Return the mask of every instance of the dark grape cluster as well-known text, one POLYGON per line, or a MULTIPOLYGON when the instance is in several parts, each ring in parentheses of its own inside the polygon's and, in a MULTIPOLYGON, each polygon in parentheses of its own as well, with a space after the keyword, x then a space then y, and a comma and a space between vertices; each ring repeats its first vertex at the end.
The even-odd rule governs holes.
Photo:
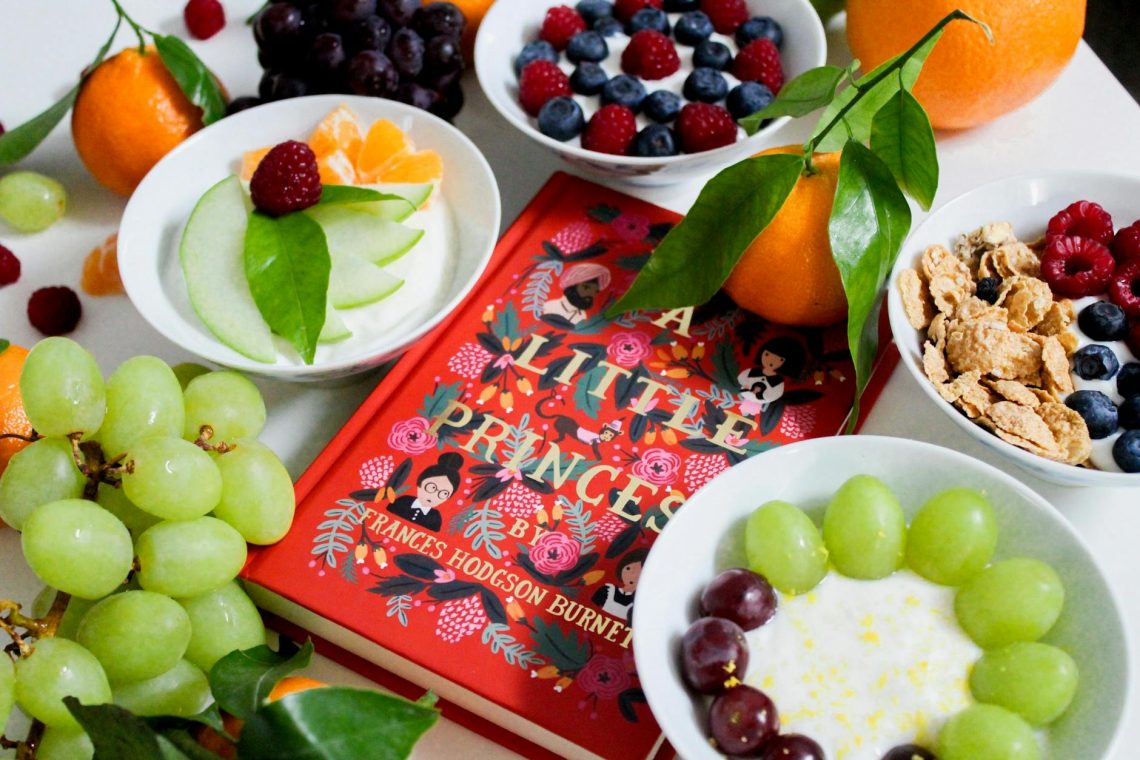
MULTIPOLYGON (((466 64, 459 42, 467 20, 454 3, 417 0, 291 0, 269 4, 254 18, 253 29, 258 48, 258 59, 264 71, 259 87, 258 102, 266 102, 310 94, 345 93, 399 100, 448 119, 454 117, 465 102, 459 81, 466 64)), ((252 106, 249 98, 239 98, 240 108, 231 108, 231 112, 252 106)))

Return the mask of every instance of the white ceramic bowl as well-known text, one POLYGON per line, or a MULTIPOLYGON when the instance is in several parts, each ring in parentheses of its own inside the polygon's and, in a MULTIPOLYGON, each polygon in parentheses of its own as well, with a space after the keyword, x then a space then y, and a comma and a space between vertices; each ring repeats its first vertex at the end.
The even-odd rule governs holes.
POLYGON ((323 95, 273 102, 226 118, 198 132, 168 154, 147 175, 129 200, 119 231, 118 254, 121 276, 128 295, 143 317, 169 340, 209 361, 248 372, 293 381, 319 381, 366 371, 398 355, 431 329, 459 304, 486 268, 499 232, 501 211, 499 191, 492 170, 476 146, 452 125, 419 109, 390 100, 344 95, 323 95), (326 347, 319 347, 315 364, 305 365, 282 358, 274 365, 251 360, 219 342, 196 315, 190 303, 179 262, 179 241, 191 211, 203 192, 234 171, 244 151, 293 139, 305 140, 323 117, 340 103, 346 103, 365 125, 383 117, 392 120, 409 134, 418 147, 436 150, 444 161, 444 177, 439 189, 450 211, 454 241, 450 281, 431 302, 389 331, 356 335, 328 357, 326 347))
POLYGON ((679 642, 697 614, 697 601, 704 586, 722 569, 743 566, 742 528, 748 515, 763 502, 779 498, 800 506, 819 524, 828 499, 843 482, 859 473, 880 477, 897 494, 909 519, 928 498, 947 488, 966 485, 984 491, 993 504, 1000 531, 997 559, 1028 555, 1052 564, 1065 583, 1066 601, 1062 617, 1044 640, 1067 649, 1078 662, 1081 682, 1071 708, 1047 733, 1051 750, 1046 760, 1107 760, 1128 709, 1130 661, 1129 640, 1115 595, 1086 545, 1057 511, 1029 488, 989 465, 958 452, 910 440, 859 435, 818 439, 777 448, 732 467, 701 489, 672 518, 652 548, 640 578, 633 615, 633 643, 638 673, 652 711, 678 755, 689 760, 721 758, 708 744, 703 705, 685 688, 680 674, 679 642))
MULTIPOLYGON (((776 119, 752 136, 725 147, 705 152, 661 158, 614 156, 583 149, 573 142, 563 143, 541 133, 518 102, 518 83, 513 61, 526 43, 537 39, 546 10, 556 5, 573 4, 572 0, 497 0, 481 23, 475 46, 475 66, 480 84, 493 106, 516 128, 552 151, 571 164, 597 176, 618 179, 637 185, 668 185, 709 174, 758 151, 788 142, 775 140, 777 130, 788 121, 788 116, 776 119)), ((770 16, 780 23, 785 35, 781 53, 786 81, 826 62, 826 39, 821 21, 808 0, 746 0, 752 14, 770 16)), ((678 44, 682 67, 691 66, 692 48, 678 44)), ((654 91, 654 82, 645 82, 647 90, 654 91)))
POLYGON ((1004 441, 976 425, 938 395, 922 368, 923 337, 907 321, 897 283, 900 272, 919 263, 924 249, 933 243, 951 247, 960 234, 972 231, 989 222, 1009 221, 1018 239, 1029 241, 1043 237, 1050 216, 1076 200, 1092 200, 1105 207, 1119 226, 1140 217, 1140 178, 1100 173, 1071 171, 1008 178, 978 187, 952 200, 935 210, 909 235, 887 285, 890 323, 904 363, 933 404, 937 405, 971 436, 1040 478, 1065 486, 1140 486, 1140 475, 1100 471, 1054 462, 1030 453, 1004 441))

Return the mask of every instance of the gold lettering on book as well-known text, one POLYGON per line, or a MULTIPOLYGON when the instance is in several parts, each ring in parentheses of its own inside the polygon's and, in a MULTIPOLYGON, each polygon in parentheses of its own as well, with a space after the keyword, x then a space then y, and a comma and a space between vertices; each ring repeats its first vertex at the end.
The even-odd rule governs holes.
POLYGON ((463 450, 474 453, 476 445, 483 439, 486 443, 484 457, 488 463, 495 461, 493 457, 497 444, 505 439, 513 431, 507 423, 487 413, 478 427, 472 434, 467 443, 462 446, 463 450), (493 425, 498 425, 500 429, 498 433, 492 435, 489 430, 493 425))
POLYGON ((637 491, 643 487, 650 489, 650 494, 655 494, 659 490, 657 486, 633 475, 627 475, 627 483, 618 496, 610 511, 630 521, 637 521, 640 517, 640 511, 627 512, 625 508, 628 503, 636 506, 641 503, 641 496, 637 496, 637 491))
POLYGON ((531 371, 540 376, 545 375, 548 368, 541 368, 533 366, 530 362, 536 357, 542 346, 549 342, 547 338, 537 333, 532 333, 530 340, 526 348, 520 356, 513 361, 515 368, 531 371))
POLYGON ((527 476, 535 481, 542 482, 547 469, 552 468, 553 472, 552 483, 556 489, 562 489, 571 474, 575 469, 585 458, 581 453, 571 452, 571 461, 564 471, 561 465, 562 453, 557 443, 550 443, 540 461, 527 476))
POLYGON ((441 414, 434 419, 428 431, 431 435, 436 435, 443 425, 456 428, 462 428, 470 422, 473 416, 473 412, 470 407, 458 401, 453 399, 441 414), (459 411, 460 415, 458 419, 453 419, 451 414, 455 411, 459 411))
POLYGON ((602 501, 605 491, 597 495, 591 496, 587 489, 589 488, 595 477, 603 473, 608 473, 613 481, 621 473, 617 468, 607 465, 597 465, 588 469, 578 480, 576 486, 576 492, 578 497, 588 504, 595 505, 602 501))
POLYGON ((743 440, 747 433, 757 428, 758 423, 750 418, 741 416, 731 411, 724 411, 725 419, 717 428, 713 436, 709 440, 713 443, 737 453, 744 454, 746 450, 728 442, 728 438, 731 437, 743 440), (747 425, 749 430, 741 430, 737 428, 737 423, 747 425))
POLYGON ((684 307, 667 311, 663 313, 655 320, 650 323, 655 326, 665 329, 669 329, 669 325, 676 322, 678 326, 672 330, 676 334, 686 338, 690 337, 689 330, 694 313, 694 307, 684 307))
POLYGON ((598 611, 593 608, 572 600, 557 592, 547 606, 546 611, 590 633, 601 636, 616 643, 620 639, 621 646, 628 649, 631 638, 631 630, 627 625, 598 611))
POLYGON ((556 382, 562 384, 569 384, 576 373, 580 370, 584 363, 590 359, 590 355, 578 349, 574 349, 574 354, 571 360, 560 374, 555 379, 556 382))
POLYGON ((631 372, 622 367, 613 364, 602 359, 597 366, 604 368, 605 372, 595 386, 589 390, 589 394, 597 398, 604 400, 606 399, 606 393, 619 375, 623 376, 627 378, 631 376, 631 372))
POLYGON ((644 386, 646 390, 639 395, 635 404, 632 409, 633 413, 643 416, 648 413, 650 406, 659 392, 668 390, 669 386, 663 383, 646 376, 647 377, 638 377, 635 382, 644 386))

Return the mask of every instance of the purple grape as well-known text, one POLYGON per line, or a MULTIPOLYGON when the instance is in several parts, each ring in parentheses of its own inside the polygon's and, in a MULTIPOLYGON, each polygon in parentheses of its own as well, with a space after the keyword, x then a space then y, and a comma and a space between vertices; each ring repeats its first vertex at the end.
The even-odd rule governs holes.
POLYGON ((444 73, 435 73, 426 71, 417 78, 417 83, 427 88, 442 93, 449 88, 456 84, 462 73, 461 69, 456 71, 444 73))
POLYGON ((387 48, 392 36, 391 26, 383 19, 378 16, 372 16, 354 22, 345 33, 344 38, 349 53, 353 54, 365 50, 383 51, 387 48))
POLYGON ((346 60, 346 54, 341 36, 335 33, 327 32, 316 36, 310 46, 309 57, 309 62, 313 72, 322 77, 332 77, 341 71, 346 60))
POLYGON ((429 111, 440 101, 441 97, 438 92, 415 83, 407 83, 400 86, 396 98, 400 101, 422 110, 429 111))
POLYGON ((388 56, 403 78, 414 79, 423 70, 424 62, 425 44, 423 39, 413 29, 405 28, 399 30, 394 34, 388 50, 388 56))
POLYGON ((379 0, 378 7, 380 14, 396 27, 404 27, 410 24, 416 11, 422 6, 422 0, 379 0))
POLYGON ((462 35, 466 22, 464 15, 457 6, 450 2, 432 2, 416 11, 413 21, 414 28, 426 39, 438 36, 446 36, 457 40, 462 35))
POLYGON ((701 615, 725 618, 734 622, 746 631, 762 626, 774 615, 777 605, 776 593, 765 578, 748 570, 736 568, 723 571, 707 585, 700 598, 701 615))
POLYGON ((280 72, 265 71, 259 86, 259 95, 263 101, 274 101, 307 95, 310 91, 309 84, 303 79, 280 72))
POLYGON ((375 51, 362 51, 349 60, 347 71, 349 89, 355 94, 382 97, 390 97, 395 94, 399 81, 399 75, 391 60, 382 53, 375 51))
POLYGON ((799 734, 784 734, 774 738, 764 745, 759 755, 760 760, 826 760, 823 750, 814 740, 799 734))
POLYGON ((428 41, 424 57, 424 66, 427 71, 435 73, 447 73, 461 71, 464 65, 464 59, 458 43, 454 39, 443 36, 438 36, 428 41))
POLYGON ((895 747, 888 751, 882 760, 936 760, 936 756, 930 751, 914 744, 908 744, 895 747))
POLYGON ((306 35, 313 36, 330 30, 330 24, 325 5, 321 3, 311 3, 301 7, 304 22, 306 35))
POLYGON ((277 3, 269 6, 259 13, 254 22, 254 34, 258 47, 269 52, 287 52, 295 48, 302 39, 305 23, 301 10, 290 3, 277 3))
POLYGON ((338 24, 345 26, 376 14, 377 4, 376 0, 333 0, 331 4, 331 19, 338 24))
POLYGON ((735 623, 724 618, 704 617, 694 622, 684 634, 681 645, 681 658, 682 672, 687 683, 699 692, 709 694, 720 693, 744 676, 749 660, 749 654, 743 630, 735 623))
POLYGON ((439 117, 449 121, 457 115, 465 103, 465 97, 459 83, 455 82, 449 86, 440 90, 440 100, 428 111, 439 117))
POLYGON ((226 111, 226 115, 229 116, 254 107, 261 104, 261 99, 253 96, 241 96, 232 100, 227 104, 226 111))
POLYGON ((776 707, 769 697, 762 692, 749 686, 739 685, 714 698, 709 711, 709 727, 711 735, 718 748, 730 756, 751 756, 778 736, 779 719, 776 707))

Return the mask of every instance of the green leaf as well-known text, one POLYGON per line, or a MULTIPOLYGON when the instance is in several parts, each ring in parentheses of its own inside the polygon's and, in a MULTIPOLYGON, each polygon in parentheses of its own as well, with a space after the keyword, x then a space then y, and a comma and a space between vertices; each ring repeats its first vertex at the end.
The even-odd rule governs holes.
POLYGON ((244 241, 244 268, 253 298, 260 312, 272 330, 288 340, 308 365, 313 362, 319 335, 324 323, 331 262, 325 235, 319 224, 305 214, 293 213, 274 218, 254 210, 250 215, 244 241))
POLYGON ((78 94, 80 86, 77 84, 60 100, 30 120, 6 132, 0 138, 0 166, 7 166, 15 163, 29 154, 46 138, 72 107, 78 94))
POLYGON ((203 123, 207 126, 225 116, 225 102, 216 80, 210 71, 185 42, 176 36, 153 34, 154 43, 163 63, 188 99, 202 110, 203 123))
POLYGON ((64 703, 92 741, 95 760, 164 760, 167 756, 160 747, 158 735, 140 718, 114 704, 84 706, 75 697, 64 697, 64 703))
POLYGON ((871 129, 870 147, 890 169, 898 181, 900 187, 911 196, 926 210, 930 209, 938 187, 939 169, 933 129, 927 114, 917 99, 908 90, 899 90, 874 116, 871 129))
POLYGON ((165 758, 169 760, 221 760, 220 756, 213 752, 202 747, 186 729, 173 729, 161 733, 158 737, 158 742, 165 758))
POLYGON ((750 135, 759 130, 763 122, 769 119, 784 116, 800 117, 829 104, 835 96, 836 89, 841 80, 849 73, 857 69, 857 61, 848 69, 827 65, 808 70, 785 84, 775 99, 765 108, 741 120, 740 123, 750 135))
POLYGON ((834 259, 839 269, 848 302, 848 342, 856 372, 856 400, 851 424, 858 419, 859 398, 869 379, 878 344, 878 315, 883 286, 910 227, 911 219, 910 209, 888 166, 869 149, 853 139, 842 150, 835 198, 829 223, 829 237, 834 259))
POLYGON ((264 706, 245 723, 238 747, 239 756, 245 760, 361 760, 396 760, 408 757, 415 743, 439 718, 437 711, 400 698, 362 689, 329 687, 290 694, 275 702, 264 706))
POLYGON ((259 709, 274 687, 284 676, 307 666, 314 650, 312 642, 308 640, 300 649, 283 637, 280 652, 275 652, 266 646, 261 646, 228 654, 215 664, 209 674, 210 687, 219 707, 239 718, 248 719, 259 709))
POLYGON ((804 167, 803 156, 791 154, 769 154, 746 159, 723 170, 707 183, 686 217, 670 231, 657 247, 628 291, 606 313, 610 316, 637 309, 668 309, 705 303, 719 290, 752 240, 767 226, 786 200, 804 167))
POLYGON ((439 700, 438 695, 431 691, 427 691, 416 702, 416 704, 429 709, 434 709, 439 700))
POLYGON ((407 204, 413 211, 417 208, 414 203, 402 196, 390 193, 385 193, 369 188, 345 185, 324 185, 318 205, 339 205, 383 201, 401 201, 407 204))
POLYGON ((11 344, 9 340, 5 339, 0 339, 0 353, 2 353, 9 348, 11 344))
POLYGON ((157 732, 164 733, 179 729, 191 729, 201 725, 210 727, 220 734, 227 735, 227 730, 225 726, 217 703, 213 702, 203 711, 194 715, 182 717, 178 716, 157 716, 145 718, 146 723, 157 732))

